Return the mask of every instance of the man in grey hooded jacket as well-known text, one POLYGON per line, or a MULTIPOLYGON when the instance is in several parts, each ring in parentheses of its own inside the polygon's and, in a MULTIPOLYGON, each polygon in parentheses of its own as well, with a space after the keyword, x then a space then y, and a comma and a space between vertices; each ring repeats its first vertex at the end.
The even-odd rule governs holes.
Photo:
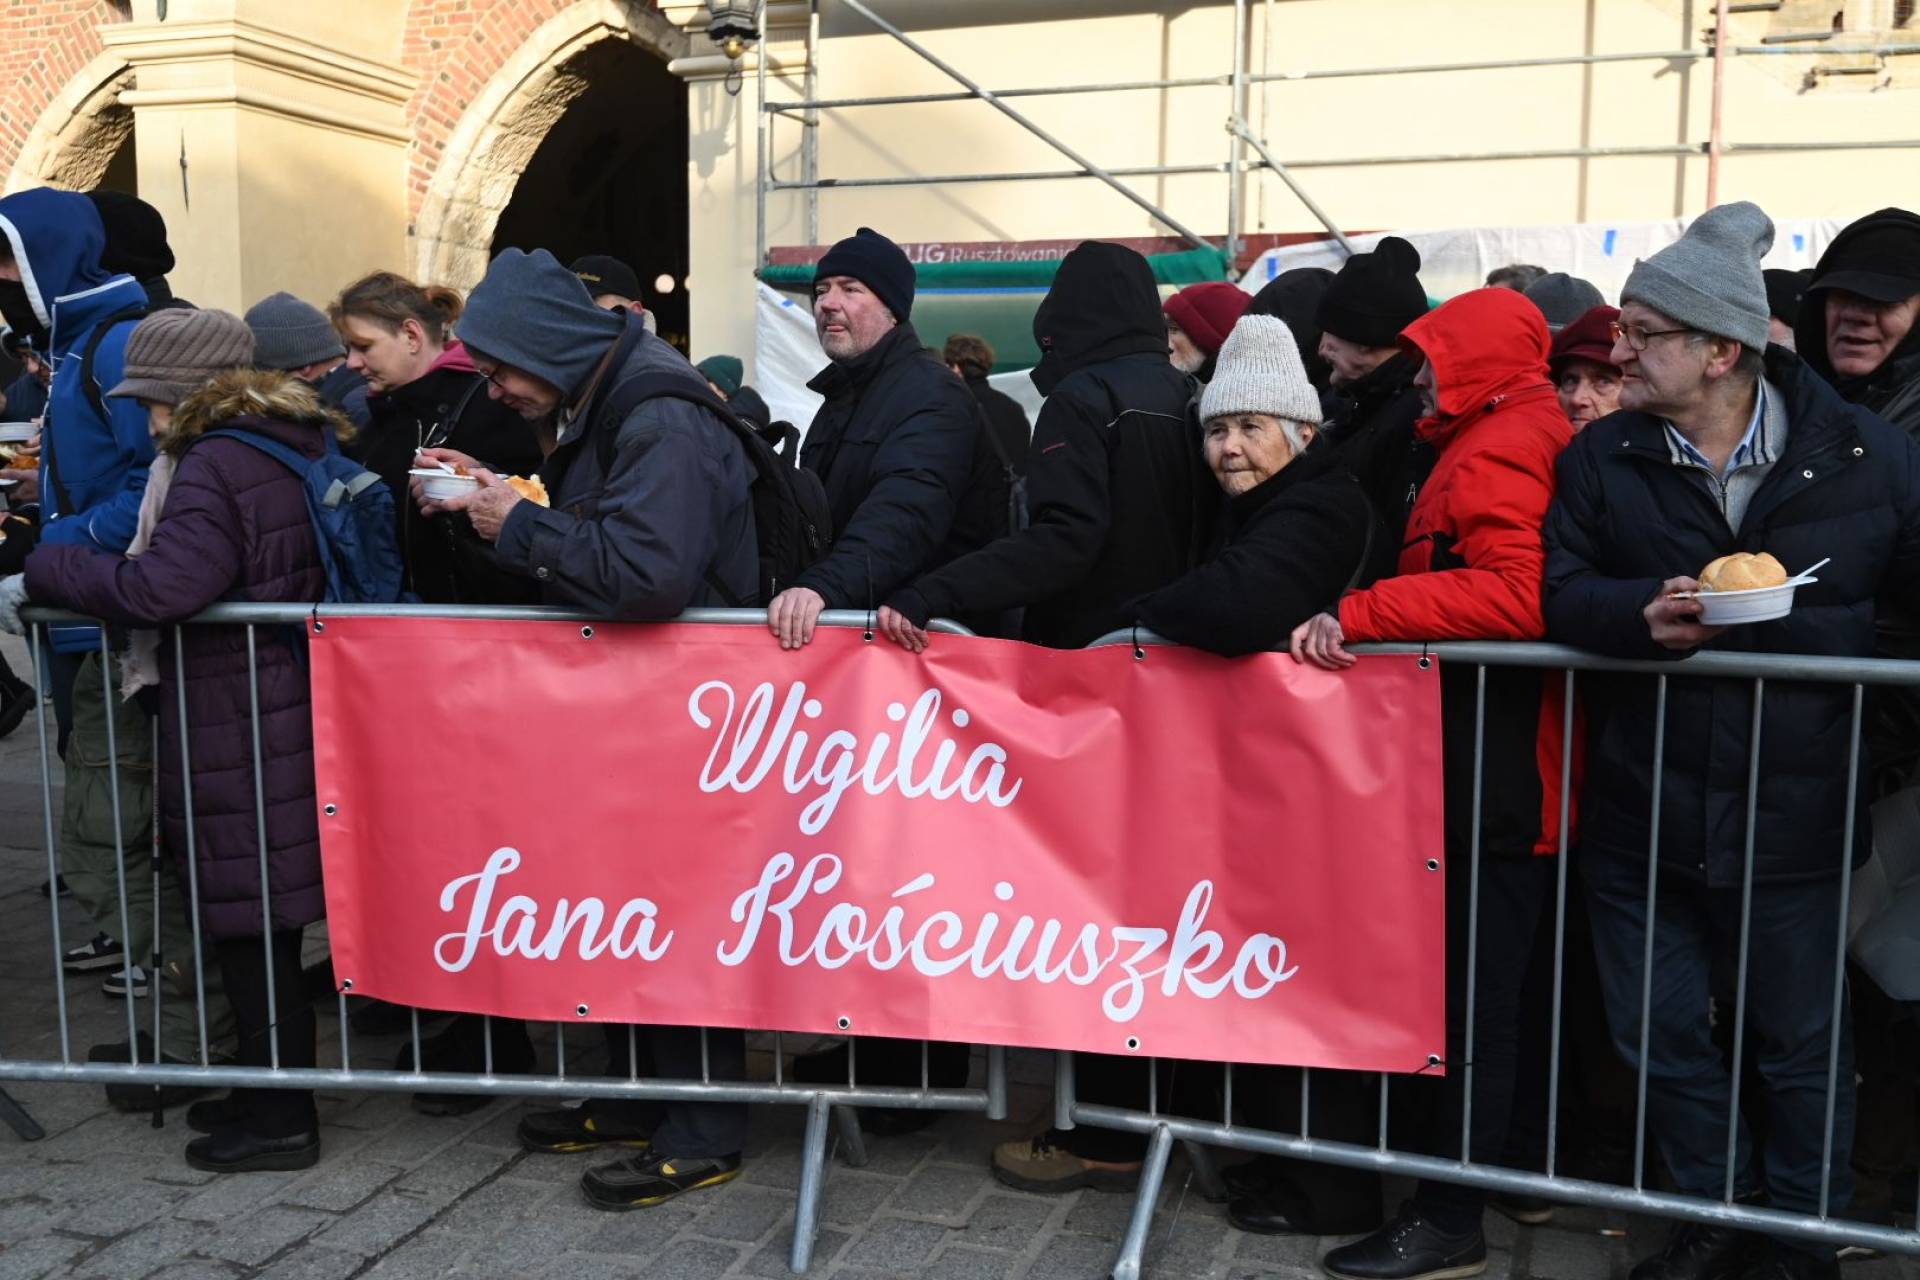
MULTIPOLYGON (((732 432, 704 407, 668 395, 644 399, 623 415, 615 413, 618 388, 638 378, 681 380, 703 395, 707 383, 677 350, 643 329, 638 318, 601 310, 578 278, 544 250, 502 252, 469 298, 457 331, 493 397, 534 421, 552 420, 556 444, 541 471, 552 507, 528 501, 474 460, 437 449, 427 455, 472 466, 482 481, 477 492, 432 509, 464 510, 504 567, 539 581, 547 601, 626 620, 669 619, 688 607, 760 598, 758 551, 750 496, 751 466, 732 432)), ((747 1120, 745 1104, 655 1103, 600 1099, 578 1107, 529 1114, 519 1129, 523 1145, 542 1152, 580 1152, 611 1146, 642 1149, 584 1174, 582 1188, 596 1206, 618 1209, 648 1206, 738 1176, 747 1120)), ((699 1029, 646 1026, 633 1038, 642 1071, 670 1079, 701 1079, 704 1063, 699 1029)), ((745 1035, 737 1030, 709 1031, 704 1065, 713 1081, 744 1078, 745 1035)), ((628 1075, 629 1028, 608 1025, 609 1075, 628 1075)))

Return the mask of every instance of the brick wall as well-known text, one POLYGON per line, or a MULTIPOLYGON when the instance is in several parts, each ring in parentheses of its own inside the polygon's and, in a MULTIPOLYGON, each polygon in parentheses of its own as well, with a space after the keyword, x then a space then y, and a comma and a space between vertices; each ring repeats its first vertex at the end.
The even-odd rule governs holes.
POLYGON ((413 0, 404 33, 401 62, 419 76, 420 84, 407 111, 415 133, 408 164, 408 216, 418 213, 450 137, 469 104, 520 43, 541 24, 570 7, 574 0, 413 0))
POLYGON ((8 171, 18 159, 28 135, 54 98, 103 47, 97 29, 103 24, 126 21, 125 5, 105 0, 0 0, 0 175, 8 171))

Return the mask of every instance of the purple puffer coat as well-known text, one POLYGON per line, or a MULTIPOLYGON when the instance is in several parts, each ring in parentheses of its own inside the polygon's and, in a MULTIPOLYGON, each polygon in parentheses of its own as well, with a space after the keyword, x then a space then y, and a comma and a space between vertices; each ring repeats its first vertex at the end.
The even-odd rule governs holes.
MULTIPOLYGON (((28 598, 134 627, 162 627, 160 793, 165 845, 179 858, 183 886, 187 848, 174 642, 182 634, 193 787, 194 851, 203 928, 214 939, 256 936, 263 930, 246 628, 198 626, 175 632, 169 626, 225 598, 274 603, 319 601, 326 585, 301 481, 281 464, 240 440, 199 440, 181 456, 148 549, 134 560, 75 545, 41 545, 26 563, 28 598)), ((324 916, 317 824, 309 680, 305 657, 287 627, 261 626, 255 632, 271 913, 276 930, 306 925, 324 916)), ((309 388, 286 374, 237 371, 220 376, 177 406, 174 427, 183 434, 230 426, 254 430, 317 458, 334 424, 309 388)))

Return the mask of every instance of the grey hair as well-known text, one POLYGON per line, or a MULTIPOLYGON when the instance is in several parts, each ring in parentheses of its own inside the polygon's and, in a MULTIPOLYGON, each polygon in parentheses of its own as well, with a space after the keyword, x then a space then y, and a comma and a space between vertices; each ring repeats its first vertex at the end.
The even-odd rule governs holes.
MULTIPOLYGON (((1741 351, 1731 372, 1738 382, 1743 384, 1757 381, 1763 376, 1765 363, 1763 350, 1741 343, 1741 351)), ((1697 349, 1704 346, 1715 336, 1699 331, 1692 331, 1685 339, 1689 346, 1697 349)))
POLYGON ((1277 421, 1284 437, 1295 454, 1301 453, 1308 447, 1309 441, 1305 433, 1308 429, 1316 431, 1319 425, 1277 417, 1277 421))

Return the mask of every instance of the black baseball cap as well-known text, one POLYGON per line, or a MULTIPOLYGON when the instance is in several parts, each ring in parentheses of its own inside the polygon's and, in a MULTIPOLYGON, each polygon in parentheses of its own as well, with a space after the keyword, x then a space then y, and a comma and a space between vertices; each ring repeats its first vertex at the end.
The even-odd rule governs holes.
POLYGON ((590 293, 595 296, 612 294, 639 302, 642 297, 639 279, 631 267, 610 255, 594 254, 581 257, 571 264, 570 270, 586 284, 590 293))

